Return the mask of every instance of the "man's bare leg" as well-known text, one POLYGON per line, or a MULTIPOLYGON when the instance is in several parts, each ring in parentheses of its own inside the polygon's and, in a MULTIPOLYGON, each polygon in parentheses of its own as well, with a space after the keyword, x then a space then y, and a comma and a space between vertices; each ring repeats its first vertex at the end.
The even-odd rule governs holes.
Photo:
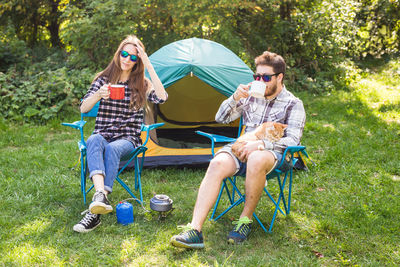
POLYGON ((211 161, 204 178, 200 186, 196 202, 193 213, 192 221, 191 223, 192 227, 200 232, 202 228, 204 222, 210 210, 214 204, 218 196, 223 179, 232 175, 236 170, 236 165, 234 160, 230 154, 226 153, 220 153, 211 161))
POLYGON ((250 220, 254 212, 258 203, 264 188, 265 184, 266 175, 273 167, 275 163, 275 158, 272 152, 266 151, 255 151, 250 154, 247 162, 247 166, 245 186, 245 199, 244 208, 240 217, 247 216, 250 220))

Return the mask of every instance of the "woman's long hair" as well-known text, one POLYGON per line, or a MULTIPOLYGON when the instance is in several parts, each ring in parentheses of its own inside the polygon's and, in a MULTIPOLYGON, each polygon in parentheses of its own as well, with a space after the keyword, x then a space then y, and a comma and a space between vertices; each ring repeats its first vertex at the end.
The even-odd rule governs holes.
MULTIPOLYGON (((137 110, 145 106, 146 102, 146 93, 148 85, 144 75, 144 65, 140 57, 138 57, 136 63, 132 69, 128 81, 128 86, 131 90, 130 108, 137 110)), ((135 46, 141 46, 145 52, 145 48, 142 42, 134 35, 129 35, 121 42, 117 50, 114 55, 113 59, 105 69, 97 74, 94 80, 102 76, 105 76, 111 84, 115 84, 119 82, 119 79, 122 72, 120 61, 120 52, 126 44, 131 44, 135 46)))

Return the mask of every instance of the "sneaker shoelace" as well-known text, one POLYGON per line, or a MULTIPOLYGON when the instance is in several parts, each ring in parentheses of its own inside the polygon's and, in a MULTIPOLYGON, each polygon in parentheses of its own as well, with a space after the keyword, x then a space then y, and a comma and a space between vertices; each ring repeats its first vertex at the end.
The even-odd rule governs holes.
POLYGON ((107 199, 107 198, 104 192, 105 191, 100 190, 98 192, 97 190, 93 196, 93 200, 98 200, 99 197, 100 199, 101 200, 107 199))
POLYGON ((96 218, 97 215, 95 214, 90 213, 88 210, 85 210, 86 215, 84 216, 80 222, 82 224, 86 226, 88 226, 90 224, 92 220, 96 218))
POLYGON ((237 225, 236 226, 234 231, 239 232, 241 234, 247 235, 246 234, 246 233, 249 229, 250 224, 253 222, 253 221, 248 218, 249 217, 245 217, 247 216, 243 217, 238 220, 232 222, 233 225, 237 225))
POLYGON ((177 228, 182 230, 182 233, 179 235, 181 236, 186 240, 192 243, 201 243, 202 241, 200 235, 197 233, 199 232, 195 230, 189 222, 187 225, 177 226, 179 227, 177 228))
POLYGON ((194 230, 191 224, 189 223, 186 225, 180 225, 176 227, 184 232, 187 232, 191 230, 194 230))

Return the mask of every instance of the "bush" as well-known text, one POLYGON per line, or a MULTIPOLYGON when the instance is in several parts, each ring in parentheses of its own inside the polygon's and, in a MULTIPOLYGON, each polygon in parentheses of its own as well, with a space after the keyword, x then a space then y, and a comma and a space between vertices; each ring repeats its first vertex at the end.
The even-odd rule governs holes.
POLYGON ((9 67, 13 65, 19 67, 17 68, 22 68, 28 62, 29 54, 30 49, 26 45, 24 41, 18 39, 16 35, 14 27, 8 25, 0 27, 0 71, 6 71, 9 67))
POLYGON ((11 68, 5 73, 0 72, 0 103, 4 111, 2 116, 8 120, 12 120, 28 122, 42 123, 56 116, 66 110, 73 105, 77 105, 84 94, 87 90, 94 74, 88 69, 72 70, 59 62, 60 56, 56 53, 48 57, 43 62, 35 63, 20 73, 15 67, 11 68))

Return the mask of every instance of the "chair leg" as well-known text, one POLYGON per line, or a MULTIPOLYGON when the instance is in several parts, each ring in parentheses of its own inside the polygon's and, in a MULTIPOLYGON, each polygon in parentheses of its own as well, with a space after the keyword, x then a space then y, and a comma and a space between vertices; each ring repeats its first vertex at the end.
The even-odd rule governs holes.
POLYGON ((221 217, 224 215, 234 207, 240 204, 245 201, 244 197, 241 197, 232 204, 225 210, 213 220, 216 221, 221 217))
POLYGON ((276 218, 277 212, 280 204, 280 202, 282 198, 281 193, 278 198, 278 202, 277 200, 274 212, 272 219, 270 223, 270 226, 268 232, 272 232, 272 228, 275 220, 276 218))
POLYGON ((274 199, 266 189, 264 186, 264 191, 267 195, 269 198, 282 214, 285 215, 285 211, 284 213, 280 207, 279 207, 274 199))
POLYGON ((261 227, 265 232, 272 232, 271 231, 271 229, 270 229, 267 231, 267 229, 266 228, 254 212, 253 215, 253 216, 257 221, 261 227))
POLYGON ((117 175, 116 179, 121 185, 139 204, 143 204, 143 198, 141 184, 141 170, 142 170, 145 153, 145 150, 140 150, 136 151, 136 153, 132 155, 131 159, 126 162, 124 166, 120 169, 117 175), (140 199, 137 198, 130 189, 119 177, 119 176, 130 163, 133 159, 134 160, 134 164, 135 170, 134 169, 135 177, 135 190, 139 189, 140 199), (139 154, 142 154, 142 159, 140 163, 139 164, 138 157, 139 154))
POLYGON ((86 174, 87 170, 86 159, 86 154, 85 156, 83 152, 81 152, 81 192, 83 196, 84 205, 86 205, 86 174))
MULTIPOLYGON (((141 182, 141 175, 144 162, 145 156, 145 151, 143 151, 142 156, 140 162, 138 157, 136 157, 135 166, 135 171, 137 167, 137 172, 136 176, 137 178, 135 184, 135 189, 138 190, 139 190, 140 198, 140 200, 143 204, 143 198, 141 182)), ((136 174, 136 171, 135 172, 136 174)))
POLYGON ((288 174, 286 173, 282 184, 280 177, 280 176, 277 177, 280 190, 279 198, 279 202, 281 198, 282 199, 286 213, 287 215, 288 213, 288 209, 286 203, 285 197, 284 194, 284 190, 288 174))
POLYGON ((291 168, 290 173, 289 187, 288 200, 288 207, 287 214, 291 213, 290 212, 291 198, 292 182, 293 177, 291 176, 293 176, 293 172, 291 168))
POLYGON ((135 188, 136 192, 138 190, 139 182, 138 180, 140 179, 138 178, 140 174, 138 172, 138 159, 136 158, 134 162, 134 176, 135 188))
MULTIPOLYGON (((232 186, 234 182, 233 183, 230 177, 224 179, 220 190, 218 196, 217 200, 214 206, 212 214, 210 218, 210 220, 214 220, 215 221, 221 217, 222 216, 221 214, 215 219, 214 217, 220 201, 222 194, 224 190, 225 189, 229 199, 229 200, 232 206, 233 205, 235 196, 234 197, 235 191, 234 187, 233 189, 232 187, 232 195, 231 193, 228 186, 227 182, 228 178, 232 186)), ((225 211, 224 214, 226 213, 225 211)), ((235 181, 237 180, 233 180, 235 181)))
MULTIPOLYGON (((237 206, 245 201, 245 195, 240 192, 236 185, 236 177, 232 178, 229 177, 224 180, 221 188, 215 205, 210 219, 216 221, 219 219, 234 207, 237 206), (226 190, 231 205, 216 217, 214 218, 217 208, 224 190, 226 190), (232 187, 232 191, 230 191, 226 182, 229 181, 232 187), (238 194, 238 198, 235 202, 235 194, 238 194)), ((253 217, 259 224, 263 230, 267 233, 271 233, 278 211, 284 215, 289 214, 290 206, 290 199, 292 179, 292 174, 290 171, 289 182, 289 191, 288 204, 286 204, 286 199, 284 193, 284 191, 288 175, 288 173, 285 174, 283 181, 281 179, 278 173, 277 177, 279 188, 279 195, 277 201, 273 198, 265 187, 264 190, 268 197, 273 203, 275 207, 274 211, 268 230, 267 229, 260 220, 254 212, 253 217), (285 212, 279 207, 282 200, 284 206, 285 212)))
POLYGON ((223 190, 226 189, 229 197, 230 199, 230 194, 228 193, 228 189, 226 184, 226 180, 224 179, 223 183, 219 192, 218 197, 215 204, 214 205, 213 211, 211 216, 209 220, 214 220, 214 216, 216 211, 219 204, 220 199, 222 195, 223 190))
POLYGON ((280 175, 277 175, 278 184, 279 184, 280 191, 279 195, 278 200, 276 203, 275 209, 272 220, 271 221, 269 229, 269 232, 273 231, 272 230, 273 225, 276 218, 277 212, 279 208, 280 211, 280 207, 279 207, 281 199, 283 201, 285 210, 287 216, 289 213, 289 206, 286 206, 286 203, 284 194, 284 190, 288 174, 289 173, 286 173, 284 178, 283 183, 281 182, 280 175))
POLYGON ((227 177, 223 182, 223 186, 220 191, 217 201, 214 207, 214 212, 213 210, 212 219, 214 216, 214 214, 220 200, 221 195, 224 188, 226 189, 231 205, 220 214, 214 219, 212 220, 216 221, 234 207, 240 204, 245 201, 245 197, 244 195, 240 193, 239 189, 237 188, 235 184, 236 180, 236 177, 233 178, 233 181, 231 177, 227 177), (230 195, 230 192, 226 183, 227 179, 229 181, 232 187, 232 195, 230 195), (239 197, 238 200, 234 201, 234 194, 238 194, 239 197))
POLYGON ((117 176, 116 179, 121 185, 135 200, 136 201, 140 204, 142 204, 141 200, 138 199, 133 193, 127 185, 117 176))

